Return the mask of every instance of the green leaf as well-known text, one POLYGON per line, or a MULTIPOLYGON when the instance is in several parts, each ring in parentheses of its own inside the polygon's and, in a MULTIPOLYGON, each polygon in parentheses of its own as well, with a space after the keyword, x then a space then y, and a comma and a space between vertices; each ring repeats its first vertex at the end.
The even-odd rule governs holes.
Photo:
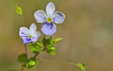
POLYGON ((47 48, 48 50, 52 50, 52 51, 57 49, 53 47, 54 46, 48 45, 47 48))
POLYGON ((53 47, 50 49, 53 50, 53 51, 57 49, 53 47))
POLYGON ((53 41, 56 43, 61 41, 63 39, 61 38, 57 38, 53 41))
POLYGON ((81 67, 81 70, 85 70, 85 67, 81 67))
POLYGON ((27 61, 27 56, 24 52, 23 54, 20 54, 17 59, 18 61, 22 63, 27 61))
POLYGON ((85 64, 81 63, 78 63, 77 65, 81 70, 85 70, 85 66, 84 68, 85 64))
POLYGON ((43 46, 42 42, 38 41, 37 44, 39 47, 43 47, 43 46))
POLYGON ((41 50, 40 53, 43 53, 41 50))
POLYGON ((54 56, 55 54, 55 52, 54 51, 50 51, 50 54, 54 56))
POLYGON ((50 41, 49 45, 54 46, 55 44, 55 42, 54 41, 50 41))
POLYGON ((53 47, 50 45, 48 45, 47 48, 49 50, 53 47))
POLYGON ((52 45, 55 43, 52 41, 52 37, 51 37, 48 39, 43 38, 43 45, 46 46, 51 44, 52 45))
POLYGON ((27 61, 26 66, 28 68, 35 68, 38 63, 39 62, 34 59, 36 58, 31 58, 27 61))
POLYGON ((24 68, 26 68, 26 63, 25 63, 21 66, 24 68))
POLYGON ((44 38, 43 39, 43 45, 46 46, 48 45, 48 40, 44 38))
POLYGON ((36 44, 31 43, 30 42, 29 47, 31 51, 31 52, 36 53, 41 51, 41 47, 40 47, 36 44))
POLYGON ((22 10, 20 6, 18 5, 17 4, 15 9, 16 11, 19 15, 22 15, 22 10))
POLYGON ((49 40, 50 43, 52 41, 52 37, 50 37, 49 40))

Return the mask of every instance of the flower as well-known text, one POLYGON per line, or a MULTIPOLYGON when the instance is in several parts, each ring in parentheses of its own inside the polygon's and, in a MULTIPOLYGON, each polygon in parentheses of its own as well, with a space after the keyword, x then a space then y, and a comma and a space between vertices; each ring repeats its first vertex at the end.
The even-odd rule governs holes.
POLYGON ((65 15, 61 12, 58 11, 54 12, 55 11, 55 7, 53 3, 51 2, 46 6, 46 10, 47 14, 42 10, 37 10, 34 14, 34 16, 37 22, 40 23, 45 23, 43 24, 41 29, 44 34, 48 36, 49 35, 51 35, 55 33, 57 28, 55 24, 53 23, 59 24, 63 23, 64 19, 65 19, 65 15))
POLYGON ((41 35, 39 31, 36 32, 37 28, 35 24, 33 23, 30 27, 30 29, 29 29, 25 27, 21 27, 19 32, 19 36, 22 38, 24 43, 36 42, 41 35))

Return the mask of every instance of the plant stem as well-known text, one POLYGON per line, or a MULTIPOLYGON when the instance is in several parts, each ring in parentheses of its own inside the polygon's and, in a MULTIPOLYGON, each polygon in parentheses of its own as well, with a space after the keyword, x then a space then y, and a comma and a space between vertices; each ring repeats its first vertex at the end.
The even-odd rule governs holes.
MULTIPOLYGON (((21 17, 21 19, 24 25, 24 20, 22 15, 20 15, 21 17)), ((27 48, 25 43, 25 52, 27 56, 27 48)))
POLYGON ((37 60, 49 62, 56 63, 60 63, 67 64, 76 65, 78 64, 66 62, 57 61, 53 61, 44 59, 37 59, 37 60))
POLYGON ((24 20, 22 15, 20 15, 23 23, 24 25, 24 20))
MULTIPOLYGON (((40 53, 41 52, 37 52, 34 56, 35 60, 36 58, 40 53)), ((45 51, 47 49, 45 48, 41 51, 45 51)))
POLYGON ((44 39, 46 35, 44 35, 43 38, 44 39))
POLYGON ((25 69, 22 67, 21 70, 22 71, 25 69))
POLYGON ((27 52, 27 48, 25 43, 25 51, 26 55, 28 55, 27 52))
MULTIPOLYGON (((21 17, 21 19, 24 25, 24 20, 22 15, 20 15, 21 17)), ((25 43, 25 52, 27 56, 27 48, 25 43)), ((25 69, 22 67, 21 70, 22 71, 25 69)), ((28 58, 27 57, 27 59, 28 59, 28 58)))
MULTIPOLYGON (((40 53, 41 52, 37 52, 34 56, 35 60, 36 58, 40 53)), ((41 51, 45 51, 47 49, 45 48, 41 51)), ((43 39, 44 39, 46 35, 44 35, 43 39)), ((43 40, 42 41, 43 43, 43 40)))
MULTIPOLYGON (((40 53, 41 52, 37 52, 34 56, 35 60, 36 58, 40 53)), ((27 48, 25 43, 25 51, 27 55, 27 48)), ((44 51, 47 49, 45 48, 43 49, 41 50, 44 51)), ((22 67, 21 70, 22 71, 25 69, 22 67)), ((43 39, 44 39, 46 35, 44 35, 43 39)), ((43 40, 42 39, 42 41, 43 41, 43 40)))

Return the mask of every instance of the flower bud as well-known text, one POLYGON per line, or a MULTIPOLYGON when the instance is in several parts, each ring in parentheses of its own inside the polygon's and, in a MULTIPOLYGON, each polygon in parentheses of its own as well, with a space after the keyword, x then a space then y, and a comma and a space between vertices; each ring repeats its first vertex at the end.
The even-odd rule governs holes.
POLYGON ((57 38, 53 41, 56 43, 61 41, 63 39, 61 38, 57 38))
POLYGON ((39 47, 43 47, 43 44, 39 41, 38 40, 37 44, 39 47))
POLYGON ((22 15, 22 10, 20 6, 18 4, 15 9, 18 14, 21 15, 22 15))
POLYGON ((56 50, 56 48, 52 47, 51 50, 56 50))

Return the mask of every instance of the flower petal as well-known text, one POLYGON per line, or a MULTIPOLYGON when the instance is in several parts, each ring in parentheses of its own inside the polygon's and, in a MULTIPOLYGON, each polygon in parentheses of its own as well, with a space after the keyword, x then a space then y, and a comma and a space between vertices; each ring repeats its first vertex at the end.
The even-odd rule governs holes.
POLYGON ((46 21, 46 13, 42 10, 37 10, 34 14, 34 16, 36 20, 38 23, 42 23, 46 21))
POLYGON ((53 22, 57 23, 55 24, 59 24, 63 23, 64 19, 65 21, 65 16, 62 12, 56 11, 53 15, 53 22))
POLYGON ((29 30, 25 27, 21 27, 19 33, 19 35, 21 38, 27 36, 29 34, 29 30))
POLYGON ((46 6, 46 11, 48 16, 51 17, 52 16, 54 11, 55 11, 55 5, 51 2, 47 4, 49 5, 46 6))
POLYGON ((37 28, 35 24, 33 22, 32 25, 30 27, 29 33, 32 35, 36 32, 37 28))
POLYGON ((28 37, 22 37, 24 43, 28 43, 32 42, 32 40, 27 38, 28 37))
POLYGON ((45 23, 43 24, 41 29, 44 34, 48 36, 51 35, 53 35, 56 31, 57 28, 55 24, 53 23, 45 23))
POLYGON ((37 31, 33 36, 31 40, 34 42, 36 42, 41 35, 39 31, 37 31))

